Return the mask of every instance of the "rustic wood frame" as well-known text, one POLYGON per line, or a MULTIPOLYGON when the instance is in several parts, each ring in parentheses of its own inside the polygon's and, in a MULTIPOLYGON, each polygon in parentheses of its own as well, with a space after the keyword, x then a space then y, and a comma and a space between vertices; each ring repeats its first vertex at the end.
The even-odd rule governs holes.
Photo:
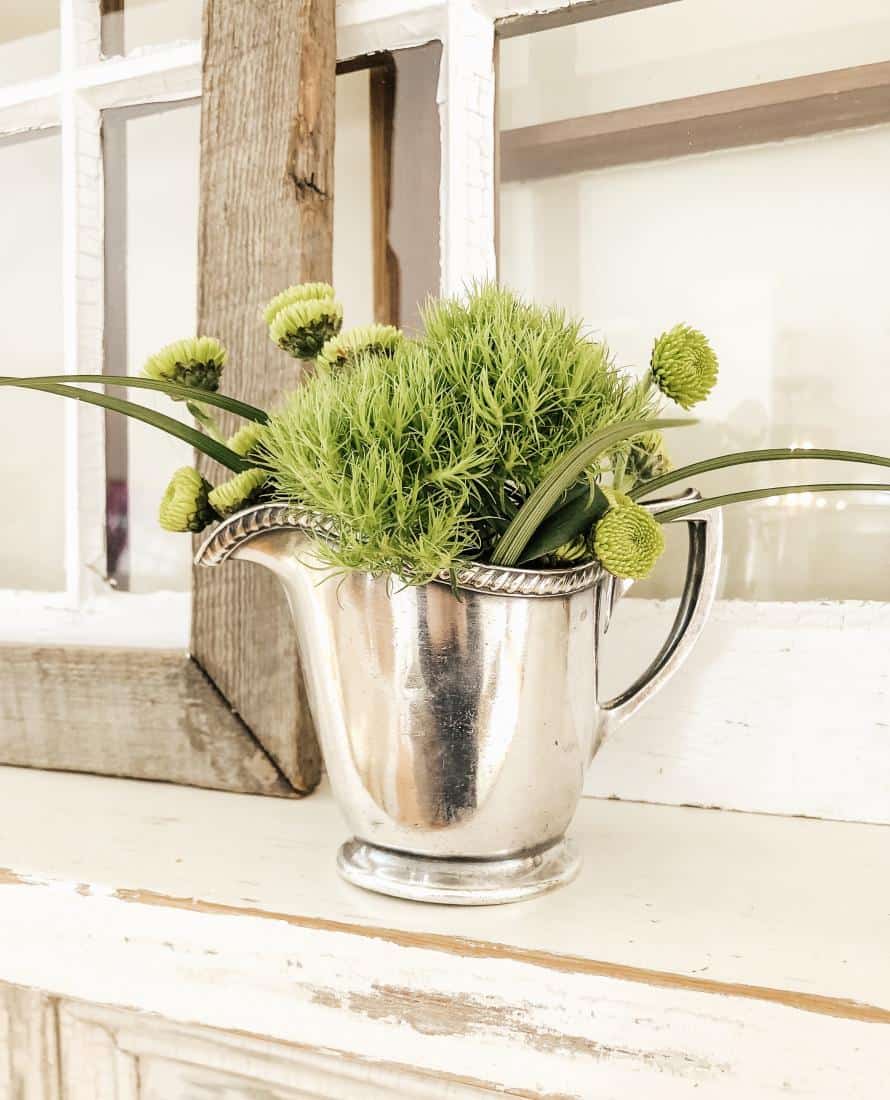
POLYGON ((503 131, 500 141, 500 174, 503 182, 536 178, 699 153, 888 122, 890 118, 890 61, 818 73, 503 131))

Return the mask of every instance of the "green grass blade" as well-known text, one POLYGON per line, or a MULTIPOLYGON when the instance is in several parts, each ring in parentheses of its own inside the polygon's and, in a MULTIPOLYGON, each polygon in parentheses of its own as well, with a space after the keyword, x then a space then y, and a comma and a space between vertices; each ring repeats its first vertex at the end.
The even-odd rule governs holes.
POLYGON ((699 474, 730 467, 762 462, 793 459, 798 460, 816 459, 853 462, 890 467, 890 457, 845 450, 789 447, 744 451, 705 460, 682 467, 638 485, 628 494, 635 500, 675 483, 684 481, 699 474))
POLYGON ((245 419, 264 424, 268 421, 268 414, 262 410, 240 400, 216 393, 212 393, 174 383, 136 376, 72 374, 71 375, 37 376, 26 379, 20 379, 13 377, 0 377, 0 384, 13 386, 22 381, 57 384, 88 383, 153 390, 186 400, 197 401, 223 409, 245 419))
POLYGON ((689 515, 727 505, 807 492, 814 493, 845 491, 890 491, 890 483, 817 483, 794 486, 781 486, 768 489, 756 489, 707 498, 658 513, 655 517, 660 524, 679 519, 689 515))
POLYGON ((668 419, 664 420, 642 420, 626 422, 599 429, 562 456, 532 492, 497 543, 492 558, 492 565, 511 566, 517 563, 525 548, 560 497, 571 490, 578 478, 605 450, 633 436, 667 428, 695 424, 695 420, 668 419))
POLYGON ((586 530, 609 509, 609 500, 597 484, 592 497, 586 484, 582 493, 570 495, 570 499, 543 522, 518 558, 517 564, 522 565, 552 552, 586 530))
POLYGON ((3 384, 50 393, 95 405, 146 423, 186 442, 233 471, 240 472, 249 468, 249 463, 227 447, 192 427, 166 415, 122 399, 71 386, 45 382, 36 382, 30 379, 14 380, 4 379, 3 384))

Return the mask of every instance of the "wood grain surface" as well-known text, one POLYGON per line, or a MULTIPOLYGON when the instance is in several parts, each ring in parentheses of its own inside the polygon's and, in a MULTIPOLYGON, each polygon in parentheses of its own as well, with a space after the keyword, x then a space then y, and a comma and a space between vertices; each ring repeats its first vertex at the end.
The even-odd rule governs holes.
MULTIPOLYGON (((246 5, 234 0, 207 0, 204 18, 198 328, 223 340, 231 353, 224 390, 258 405, 269 408, 298 383, 300 366, 271 344, 260 314, 261 306, 283 287, 303 280, 330 280, 332 255, 335 46, 334 0, 272 0, 246 5)), ((191 652, 297 791, 310 791, 319 780, 320 756, 308 712, 290 616, 277 580, 252 566, 231 564, 216 571, 195 571, 191 652)), ((206 461, 204 470, 215 482, 226 475, 206 461)))
POLYGON ((52 647, 0 646, 0 741, 4 763, 35 768, 84 771, 260 794, 293 795, 293 789, 193 660, 177 652, 80 647, 52 647))

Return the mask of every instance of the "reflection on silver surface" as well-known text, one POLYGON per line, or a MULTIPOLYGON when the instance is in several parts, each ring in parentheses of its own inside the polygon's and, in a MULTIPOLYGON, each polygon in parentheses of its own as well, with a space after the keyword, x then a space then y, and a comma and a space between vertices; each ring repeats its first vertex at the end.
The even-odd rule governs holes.
MULTIPOLYGON (((366 849, 350 848, 341 858, 341 869, 354 882, 404 897, 409 881, 415 897, 464 903, 479 873, 460 861, 490 861, 485 878, 488 900, 514 900, 517 859, 527 859, 559 843, 576 811, 586 767, 607 731, 623 720, 673 673, 700 632, 715 590, 720 554, 720 516, 691 519, 688 580, 673 631, 650 669, 620 698, 603 704, 597 696, 597 652, 615 602, 627 586, 594 566, 544 572, 469 565, 462 569, 459 593, 440 580, 412 588, 390 578, 354 572, 333 578, 312 551, 317 536, 310 518, 261 505, 227 521, 205 542, 196 559, 210 565, 230 556, 266 566, 281 579, 295 620, 309 700, 334 794, 356 839, 389 854, 375 863, 366 849), (416 858, 453 861, 440 875, 418 874, 416 858), (504 588, 520 588, 524 594, 505 594, 504 588), (400 853, 409 857, 397 872, 400 853)), ((519 875, 532 894, 553 883, 551 860, 542 877, 519 875)), ((574 866, 559 858, 561 882, 574 866)))

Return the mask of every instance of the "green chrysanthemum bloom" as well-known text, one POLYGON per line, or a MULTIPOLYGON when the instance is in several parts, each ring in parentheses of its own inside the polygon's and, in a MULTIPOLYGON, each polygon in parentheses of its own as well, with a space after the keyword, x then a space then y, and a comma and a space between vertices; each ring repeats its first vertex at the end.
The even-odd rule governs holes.
POLYGON ((270 325, 281 310, 286 307, 300 301, 305 301, 334 298, 334 289, 330 284, 322 282, 308 282, 288 287, 273 298, 263 309, 263 316, 266 323, 270 325))
POLYGON ((355 359, 358 354, 365 351, 391 356, 404 338, 404 334, 396 326, 375 324, 370 326, 355 328, 327 340, 318 356, 318 364, 332 370, 342 369, 355 359))
POLYGON ((226 445, 239 456, 246 457, 256 446, 262 433, 262 426, 258 423, 249 423, 244 426, 228 439, 226 445))
POLYGON ((217 518, 209 503, 210 485, 197 470, 191 467, 183 467, 175 472, 163 496, 159 510, 159 522, 163 529, 172 532, 199 532, 217 518))
POLYGON ((257 469, 249 469, 236 475, 214 489, 209 494, 209 502, 219 515, 225 517, 256 501, 269 477, 268 471, 257 469))
POLYGON ((333 299, 315 299, 296 302, 279 310, 270 325, 270 335, 277 345, 296 358, 306 360, 315 358, 326 342, 340 331, 343 319, 342 306, 333 299))
POLYGON ((217 339, 204 336, 177 341, 166 346, 147 360, 143 368, 143 374, 156 380, 172 382, 211 392, 218 390, 220 376, 228 357, 227 351, 217 339))
POLYGON ((553 564, 559 566, 570 566, 579 564, 590 557, 591 553, 588 543, 587 536, 582 534, 577 536, 553 551, 550 557, 553 564))
POLYGON ((680 324, 660 336, 654 344, 651 359, 651 370, 655 381, 660 390, 684 409, 688 409, 706 398, 715 385, 718 374, 718 360, 706 337, 699 331, 680 324))
POLYGON ((597 558, 607 571, 620 578, 640 580, 649 574, 664 550, 664 536, 660 525, 648 511, 623 494, 609 490, 608 494, 615 503, 596 525, 593 534, 593 549, 597 558))

